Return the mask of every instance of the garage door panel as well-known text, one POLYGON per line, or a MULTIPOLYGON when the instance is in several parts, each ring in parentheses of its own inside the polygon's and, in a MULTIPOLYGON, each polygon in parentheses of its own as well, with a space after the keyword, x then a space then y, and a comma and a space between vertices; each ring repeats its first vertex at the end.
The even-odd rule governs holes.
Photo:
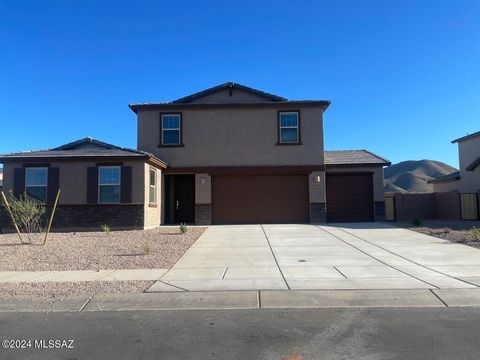
POLYGON ((331 222, 366 221, 374 221, 373 180, 372 174, 327 174, 326 179, 327 207, 327 220, 331 222))
POLYGON ((308 177, 304 175, 279 175, 277 176, 217 176, 213 177, 212 190, 213 222, 219 224, 262 223, 289 223, 308 222, 309 217, 308 210, 308 177))

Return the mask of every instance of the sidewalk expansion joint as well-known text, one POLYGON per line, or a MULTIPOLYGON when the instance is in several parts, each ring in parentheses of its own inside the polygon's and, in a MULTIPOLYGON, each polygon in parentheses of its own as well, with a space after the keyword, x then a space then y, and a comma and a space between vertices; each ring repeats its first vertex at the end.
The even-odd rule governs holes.
MULTIPOLYGON (((413 278, 430 286, 431 286, 436 289, 440 289, 439 287, 429 282, 410 274, 407 272, 397 268, 394 266, 385 262, 361 249, 358 247, 349 243, 349 242, 344 240, 332 233, 322 228, 323 227, 315 226, 320 230, 321 230, 334 237, 343 243, 370 257, 384 265, 389 267, 395 270, 413 278)), ((336 229, 340 230, 342 229, 340 229, 336 227, 336 229)))
POLYGON ((385 251, 402 259, 410 262, 416 265, 424 268, 428 270, 454 279, 458 281, 466 283, 474 286, 478 288, 480 287, 476 284, 456 277, 442 272, 431 268, 427 266, 414 261, 396 253, 381 246, 377 244, 371 242, 363 238, 343 229, 339 228, 337 228, 337 229, 357 238, 371 245, 379 248, 385 251))
POLYGON ((79 312, 82 312, 85 308, 91 301, 95 295, 91 295, 81 307, 79 310, 79 312))
POLYGON ((274 260, 279 271, 286 286, 288 290, 291 290, 289 285, 284 275, 276 257, 265 230, 263 225, 260 225, 264 234, 265 237, 268 245, 272 254, 274 260))

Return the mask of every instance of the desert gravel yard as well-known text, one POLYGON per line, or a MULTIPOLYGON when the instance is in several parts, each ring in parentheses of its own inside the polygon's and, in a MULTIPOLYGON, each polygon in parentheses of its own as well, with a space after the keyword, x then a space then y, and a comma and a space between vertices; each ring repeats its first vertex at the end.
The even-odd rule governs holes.
POLYGON ((35 245, 21 245, 16 234, 0 234, 0 271, 49 271, 82 270, 144 269, 161 268, 169 268, 174 265, 203 232, 206 228, 198 227, 190 227, 186 234, 181 234, 178 227, 163 227, 150 230, 114 231, 107 233, 99 232, 51 233, 45 246, 39 245, 44 238, 38 237, 35 245))
POLYGON ((0 299, 7 299, 13 296, 22 295, 31 295, 42 296, 54 299, 59 299, 65 296, 76 294, 118 293, 139 293, 143 292, 151 286, 155 281, 93 281, 91 282, 71 282, 45 283, 0 283, 0 299))
POLYGON ((406 228, 410 230, 448 240, 453 242, 470 246, 480 248, 480 221, 464 221, 466 220, 458 221, 436 220, 422 220, 420 226, 415 226, 410 222, 395 223, 395 225, 406 228))

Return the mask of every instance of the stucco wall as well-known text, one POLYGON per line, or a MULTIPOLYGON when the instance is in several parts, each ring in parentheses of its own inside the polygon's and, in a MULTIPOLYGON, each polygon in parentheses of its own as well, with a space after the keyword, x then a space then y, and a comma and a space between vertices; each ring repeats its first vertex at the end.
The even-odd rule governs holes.
POLYGON ((211 176, 208 174, 195 174, 195 204, 211 204, 211 176))
POLYGON ((336 167, 338 168, 333 167, 331 168, 327 167, 326 171, 327 173, 346 172, 373 172, 374 200, 375 202, 380 201, 384 201, 384 185, 383 187, 384 180, 384 176, 383 167, 336 167))
MULTIPOLYGON (((144 214, 144 224, 145 228, 152 228, 160 225, 162 209, 162 171, 150 165, 145 163, 144 166, 144 207, 145 207, 144 214), (149 198, 150 184, 149 179, 150 173, 150 169, 156 169, 156 204, 150 204, 149 198)), ((138 179, 139 184, 141 179, 138 179)))
POLYGON ((325 172, 316 171, 309 174, 309 203, 324 203, 326 200, 326 189, 325 172), (320 182, 317 182, 317 177, 320 177, 320 182))
MULTIPOLYGON (((96 162, 61 161, 49 162, 52 167, 58 167, 60 170, 60 184, 61 196, 59 200, 59 205, 86 204, 87 188, 87 168, 96 166, 96 162)), ((123 166, 132 166, 132 177, 133 181, 132 192, 132 203, 137 204, 144 204, 144 163, 140 161, 124 161, 123 166)), ((23 163, 6 163, 4 166, 4 184, 3 191, 6 193, 13 189, 14 179, 14 169, 23 167, 23 163)))
POLYGON ((184 147, 158 147, 160 140, 160 111, 138 111, 138 149, 150 152, 173 167, 232 166, 267 166, 290 165, 323 165, 323 108, 304 108, 300 110, 301 138, 302 145, 282 146, 276 146, 278 138, 278 109, 272 106, 272 108, 244 108, 190 109, 182 111, 183 131, 183 141, 184 147))
POLYGON ((433 183, 433 192, 437 192, 440 193, 452 191, 460 189, 460 185, 461 181, 459 180, 454 180, 456 181, 452 181, 437 183, 433 183))
POLYGON ((465 193, 472 192, 476 192, 480 190, 480 167, 478 167, 473 171, 467 171, 466 168, 469 165, 476 159, 480 156, 480 137, 475 137, 458 143, 459 153, 460 174, 461 178, 459 190, 465 193))

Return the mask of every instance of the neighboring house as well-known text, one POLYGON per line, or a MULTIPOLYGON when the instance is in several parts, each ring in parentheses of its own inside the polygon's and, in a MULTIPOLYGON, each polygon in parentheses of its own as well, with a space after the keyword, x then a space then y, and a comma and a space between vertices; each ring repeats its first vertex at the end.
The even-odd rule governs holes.
POLYGON ((384 219, 383 170, 391 162, 365 150, 349 151, 324 151, 323 114, 331 102, 324 100, 290 100, 234 83, 226 83, 168 103, 145 103, 128 105, 137 115, 137 150, 126 149, 87 138, 49 151, 20 153, 1 156, 5 174, 4 190, 11 190, 18 195, 24 191, 50 204, 59 187, 62 193, 55 226, 94 227, 104 223, 114 227, 146 227, 183 222, 201 224, 286 223, 301 223, 335 221, 369 221, 384 219))
POLYGON ((434 187, 434 192, 445 192, 453 190, 457 190, 463 193, 475 193, 480 192, 480 131, 454 140, 451 143, 458 143, 459 163, 459 171, 430 181, 434 187))
POLYGON ((430 181, 433 185, 433 191, 440 193, 455 191, 459 191, 460 197, 461 219, 479 219, 479 206, 480 180, 480 131, 468 135, 454 140, 451 142, 458 144, 459 162, 459 171, 441 177, 430 181))

